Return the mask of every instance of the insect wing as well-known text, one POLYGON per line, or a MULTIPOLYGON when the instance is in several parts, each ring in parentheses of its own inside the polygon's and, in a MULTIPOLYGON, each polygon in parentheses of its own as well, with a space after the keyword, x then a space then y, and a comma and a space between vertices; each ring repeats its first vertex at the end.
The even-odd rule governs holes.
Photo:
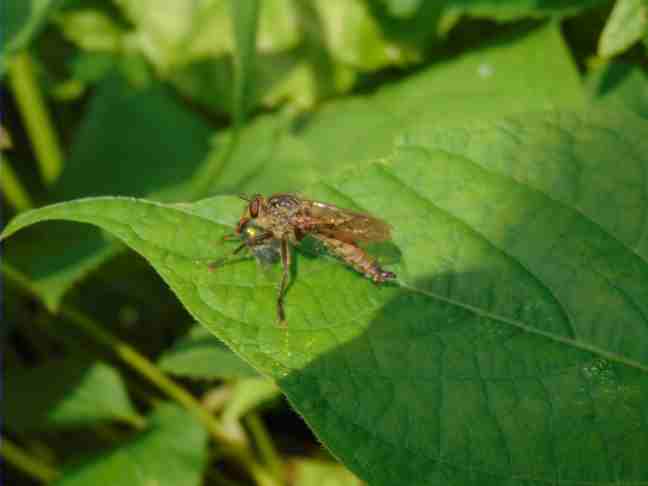
POLYGON ((333 205, 317 201, 304 201, 309 207, 310 216, 317 221, 312 230, 346 242, 377 242, 391 239, 391 226, 382 220, 367 214, 340 208, 333 205))

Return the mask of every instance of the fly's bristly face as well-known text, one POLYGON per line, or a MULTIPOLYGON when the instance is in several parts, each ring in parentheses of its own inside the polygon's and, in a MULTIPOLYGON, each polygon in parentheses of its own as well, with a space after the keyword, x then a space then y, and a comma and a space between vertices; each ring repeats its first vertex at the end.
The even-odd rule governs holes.
POLYGON ((265 265, 270 265, 278 262, 280 258, 280 241, 273 238, 265 240, 255 244, 254 242, 264 233, 264 229, 260 227, 256 224, 255 220, 251 219, 244 223, 240 232, 240 237, 243 242, 255 257, 260 264, 265 265))

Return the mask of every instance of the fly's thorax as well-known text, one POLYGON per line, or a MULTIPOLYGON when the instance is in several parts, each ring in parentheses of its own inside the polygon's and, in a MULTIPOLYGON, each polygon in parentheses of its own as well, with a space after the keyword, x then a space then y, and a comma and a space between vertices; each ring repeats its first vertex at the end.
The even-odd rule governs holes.
POLYGON ((267 205, 272 209, 283 211, 292 211, 302 206, 302 202, 299 198, 292 194, 286 193, 280 193, 271 196, 267 200, 267 205))
POLYGON ((264 210, 267 214, 278 220, 282 220, 289 223, 302 208, 302 200, 291 194, 275 194, 267 199, 264 210))

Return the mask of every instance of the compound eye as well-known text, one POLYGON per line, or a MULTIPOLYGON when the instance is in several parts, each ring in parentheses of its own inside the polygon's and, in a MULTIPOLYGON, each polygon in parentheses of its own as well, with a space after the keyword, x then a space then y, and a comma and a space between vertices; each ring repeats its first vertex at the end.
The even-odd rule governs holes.
POLYGON ((260 202, 259 198, 255 198, 250 202, 249 207, 250 217, 255 218, 258 216, 260 207, 260 202))

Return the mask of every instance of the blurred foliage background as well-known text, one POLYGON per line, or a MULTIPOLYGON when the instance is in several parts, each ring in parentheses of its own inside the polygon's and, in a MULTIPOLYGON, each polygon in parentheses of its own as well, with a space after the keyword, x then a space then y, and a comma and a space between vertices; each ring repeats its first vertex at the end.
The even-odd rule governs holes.
MULTIPOLYGON (((85 196, 108 195, 140 196, 168 202, 193 201, 209 195, 300 190, 328 172, 386 155, 403 127, 424 121, 441 124, 469 120, 481 114, 585 104, 616 106, 648 118, 648 3, 641 0, 275 0, 8 0, 2 1, 0 67, 2 81, 1 184, 4 222, 26 209, 85 196), (479 84, 496 74, 497 84, 479 84), (483 102, 483 95, 493 94, 491 104, 483 102)), ((195 323, 150 267, 109 236, 90 227, 50 222, 24 232, 2 251, 3 289, 4 427, 2 449, 6 484, 231 484, 349 485, 361 482, 330 456, 281 397, 275 383, 263 377, 195 323)))

